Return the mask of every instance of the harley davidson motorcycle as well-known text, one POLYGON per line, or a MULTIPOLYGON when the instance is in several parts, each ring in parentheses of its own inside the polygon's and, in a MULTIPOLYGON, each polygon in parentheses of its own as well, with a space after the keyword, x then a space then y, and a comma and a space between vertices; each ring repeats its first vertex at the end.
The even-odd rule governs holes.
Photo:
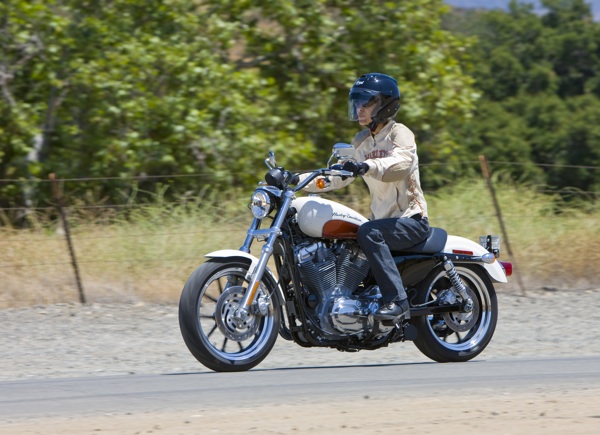
POLYGON ((512 264, 499 261, 499 237, 481 236, 479 244, 464 238, 450 235, 443 229, 432 227, 427 239, 406 251, 393 253, 410 301, 410 319, 398 323, 377 321, 372 317, 382 303, 381 294, 356 237, 359 226, 368 220, 348 207, 315 195, 296 197, 297 193, 313 180, 322 188, 334 177, 351 177, 351 173, 341 169, 341 164, 330 165, 333 159, 345 160, 353 157, 354 149, 350 144, 335 144, 326 168, 315 170, 296 186, 292 185, 293 174, 276 164, 273 152, 265 161, 270 170, 253 194, 249 206, 255 217, 239 250, 221 250, 207 254, 208 260, 193 272, 183 288, 179 306, 179 319, 182 336, 189 350, 198 361, 210 369, 221 372, 249 370, 259 364, 272 350, 278 335, 303 347, 322 346, 344 351, 374 350, 397 342, 412 341, 424 355, 437 362, 466 362, 482 352, 491 340, 497 323, 498 305, 493 283, 505 283, 512 272, 512 264), (250 253, 254 240, 264 243, 258 258, 250 253))

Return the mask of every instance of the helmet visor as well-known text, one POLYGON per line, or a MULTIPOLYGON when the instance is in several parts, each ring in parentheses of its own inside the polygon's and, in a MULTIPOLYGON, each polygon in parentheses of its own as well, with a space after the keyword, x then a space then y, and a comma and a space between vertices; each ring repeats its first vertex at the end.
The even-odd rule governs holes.
POLYGON ((371 118, 375 116, 381 107, 381 99, 379 91, 368 89, 356 89, 352 88, 350 92, 348 106, 348 116, 349 120, 362 122, 369 120, 365 123, 371 122, 371 118))

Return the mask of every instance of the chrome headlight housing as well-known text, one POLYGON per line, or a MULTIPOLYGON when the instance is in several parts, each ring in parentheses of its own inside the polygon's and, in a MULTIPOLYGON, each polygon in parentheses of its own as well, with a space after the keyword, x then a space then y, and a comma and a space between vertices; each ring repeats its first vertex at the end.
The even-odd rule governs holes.
POLYGON ((250 208, 254 217, 258 219, 263 219, 273 210, 274 206, 274 199, 271 193, 265 189, 260 188, 255 190, 252 196, 250 204, 250 208))

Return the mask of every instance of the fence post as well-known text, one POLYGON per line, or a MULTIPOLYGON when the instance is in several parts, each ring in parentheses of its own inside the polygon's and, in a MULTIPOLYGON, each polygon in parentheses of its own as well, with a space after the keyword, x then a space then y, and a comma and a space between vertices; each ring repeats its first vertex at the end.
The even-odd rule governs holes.
POLYGON ((480 155, 479 157, 482 173, 486 181, 492 199, 496 214, 506 246, 509 258, 514 266, 514 270, 517 270, 517 274, 513 272, 516 278, 522 294, 525 295, 525 289, 520 276, 511 247, 507 231, 506 230, 500 207, 498 202, 492 180, 491 179, 491 173, 487 159, 485 155, 480 155))
POLYGON ((69 227, 63 207, 62 198, 56 177, 54 173, 48 174, 51 182, 53 194, 55 198, 57 209, 61 218, 69 251, 74 272, 79 293, 80 303, 85 304, 87 302, 80 277, 78 265, 73 245, 71 240, 69 227))

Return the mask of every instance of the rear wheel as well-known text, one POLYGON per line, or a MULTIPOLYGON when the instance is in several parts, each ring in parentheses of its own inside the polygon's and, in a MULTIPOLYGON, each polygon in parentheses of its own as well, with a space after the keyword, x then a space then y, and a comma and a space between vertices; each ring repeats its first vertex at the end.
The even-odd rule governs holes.
POLYGON ((215 258, 208 261, 196 269, 185 284, 180 300, 179 309, 180 330, 187 347, 197 360, 210 369, 217 371, 246 371, 257 365, 268 355, 276 340, 280 323, 280 313, 274 302, 275 283, 270 281, 266 273, 258 289, 257 303, 251 307, 248 317, 242 321, 235 319, 234 312, 238 309, 248 285, 245 277, 251 262, 244 258, 215 258))
MULTIPOLYGON (((494 333, 497 321, 498 311, 497 297, 492 283, 486 272, 481 267, 474 265, 458 265, 456 270, 466 287, 469 295, 473 301, 474 307, 472 311, 468 313, 456 312, 415 317, 413 322, 419 332, 414 343, 423 354, 435 361, 442 362, 461 362, 470 360, 480 354, 489 343, 494 333)), ((443 267, 437 267, 430 274, 419 286, 417 296, 411 301, 413 305, 420 305, 437 301, 444 291, 452 288, 443 267)))

